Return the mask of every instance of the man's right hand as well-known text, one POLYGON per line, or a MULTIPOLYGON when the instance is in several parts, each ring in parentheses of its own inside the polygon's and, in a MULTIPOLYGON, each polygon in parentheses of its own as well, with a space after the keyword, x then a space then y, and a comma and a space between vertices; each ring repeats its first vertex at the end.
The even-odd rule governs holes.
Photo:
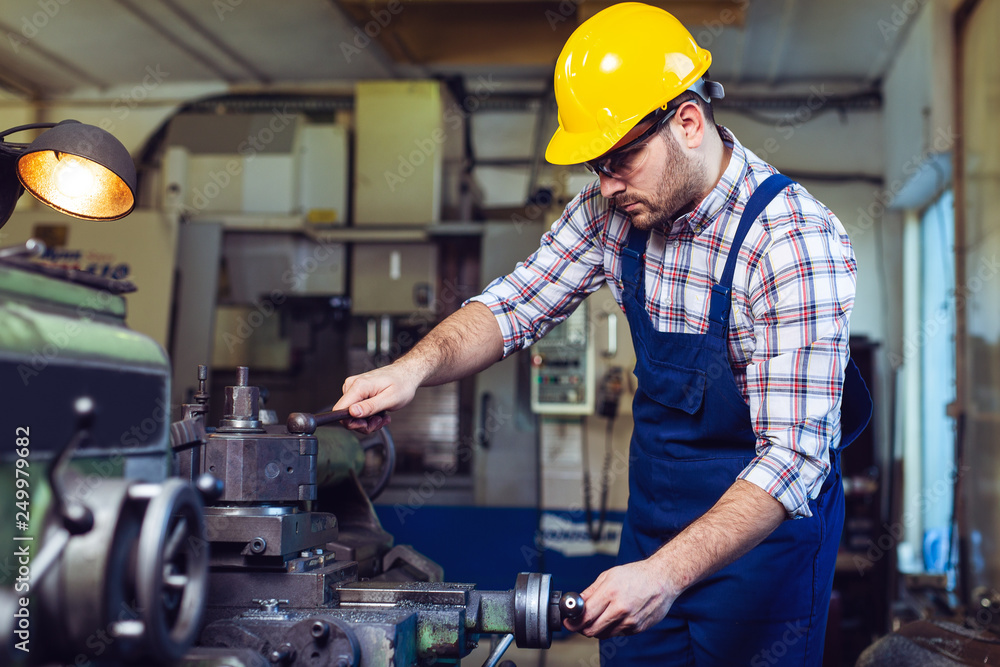
POLYGON ((387 412, 401 409, 411 402, 419 385, 414 373, 408 371, 398 363, 373 370, 363 374, 349 377, 344 381, 342 398, 333 406, 334 410, 348 408, 352 418, 344 422, 348 429, 368 435, 391 423, 391 419, 387 412))
POLYGON ((503 357, 503 340, 499 325, 489 309, 481 303, 474 302, 452 314, 428 333, 411 351, 392 364, 363 374, 347 378, 343 387, 343 396, 332 409, 349 409, 352 419, 346 421, 347 428, 365 434, 369 434, 388 424, 389 417, 380 413, 401 409, 411 402, 418 387, 444 384, 478 372, 503 357))

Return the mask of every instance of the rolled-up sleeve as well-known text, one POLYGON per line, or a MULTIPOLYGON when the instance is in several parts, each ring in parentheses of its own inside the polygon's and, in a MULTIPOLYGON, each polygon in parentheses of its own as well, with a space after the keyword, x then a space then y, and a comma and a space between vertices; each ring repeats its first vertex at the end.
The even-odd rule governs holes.
POLYGON ((749 294, 756 346, 746 377, 751 419, 757 436, 756 457, 739 476, 763 489, 782 504, 791 518, 810 517, 809 499, 816 498, 830 470, 830 448, 839 446, 842 387, 848 358, 849 318, 854 303, 856 282, 856 263, 847 234, 831 212, 822 207, 793 214, 788 224, 781 224, 752 275, 749 294))
POLYGON ((505 357, 517 350, 529 346, 542 337, 548 330, 568 317, 586 296, 600 287, 605 279, 603 267, 603 242, 608 212, 598 190, 591 185, 568 204, 562 215, 542 237, 540 247, 509 274, 493 281, 482 294, 469 300, 480 302, 489 307, 496 318, 502 332, 505 357))

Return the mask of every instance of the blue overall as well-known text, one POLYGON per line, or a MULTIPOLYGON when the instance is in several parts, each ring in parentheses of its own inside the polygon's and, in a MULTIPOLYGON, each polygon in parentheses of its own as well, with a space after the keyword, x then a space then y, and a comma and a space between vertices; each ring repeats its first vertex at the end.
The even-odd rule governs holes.
MULTIPOLYGON (((708 334, 663 333, 654 329, 644 304, 644 256, 648 235, 633 228, 623 255, 623 301, 637 357, 638 390, 633 403, 634 428, 630 452, 628 509, 618 559, 619 564, 645 559, 713 506, 755 456, 755 437, 747 405, 733 377, 727 351, 731 287, 739 249, 752 224, 774 196, 792 182, 776 173, 755 190, 743 214, 720 281, 712 290, 708 334)), ((838 450, 831 450, 832 469, 817 499, 808 502, 813 517, 786 521, 754 550, 682 593, 662 622, 640 634, 601 642, 602 665, 714 666, 820 666, 836 555, 844 520, 844 502, 838 450)), ((861 432, 871 416, 871 399, 853 360, 846 369, 842 415, 842 447, 847 445, 861 432)))

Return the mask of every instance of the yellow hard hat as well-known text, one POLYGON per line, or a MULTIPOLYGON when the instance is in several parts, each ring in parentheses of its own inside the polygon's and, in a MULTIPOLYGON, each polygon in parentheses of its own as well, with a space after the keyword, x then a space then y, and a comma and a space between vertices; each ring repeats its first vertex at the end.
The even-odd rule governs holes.
POLYGON ((638 2, 625 2, 602 10, 579 26, 569 38, 558 59, 555 72, 554 91, 558 107, 559 126, 548 145, 545 157, 550 163, 563 165, 580 163, 599 157, 614 145, 648 114, 699 82, 711 64, 711 52, 699 47, 690 33, 677 19, 664 10, 638 2))

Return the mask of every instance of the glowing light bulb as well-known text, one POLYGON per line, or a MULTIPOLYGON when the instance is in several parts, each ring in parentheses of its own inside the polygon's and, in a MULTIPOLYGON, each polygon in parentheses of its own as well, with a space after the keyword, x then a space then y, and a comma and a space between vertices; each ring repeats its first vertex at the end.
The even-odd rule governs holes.
POLYGON ((64 196, 75 199, 93 192, 94 187, 94 176, 91 170, 79 161, 74 159, 63 159, 55 175, 56 187, 64 196))

